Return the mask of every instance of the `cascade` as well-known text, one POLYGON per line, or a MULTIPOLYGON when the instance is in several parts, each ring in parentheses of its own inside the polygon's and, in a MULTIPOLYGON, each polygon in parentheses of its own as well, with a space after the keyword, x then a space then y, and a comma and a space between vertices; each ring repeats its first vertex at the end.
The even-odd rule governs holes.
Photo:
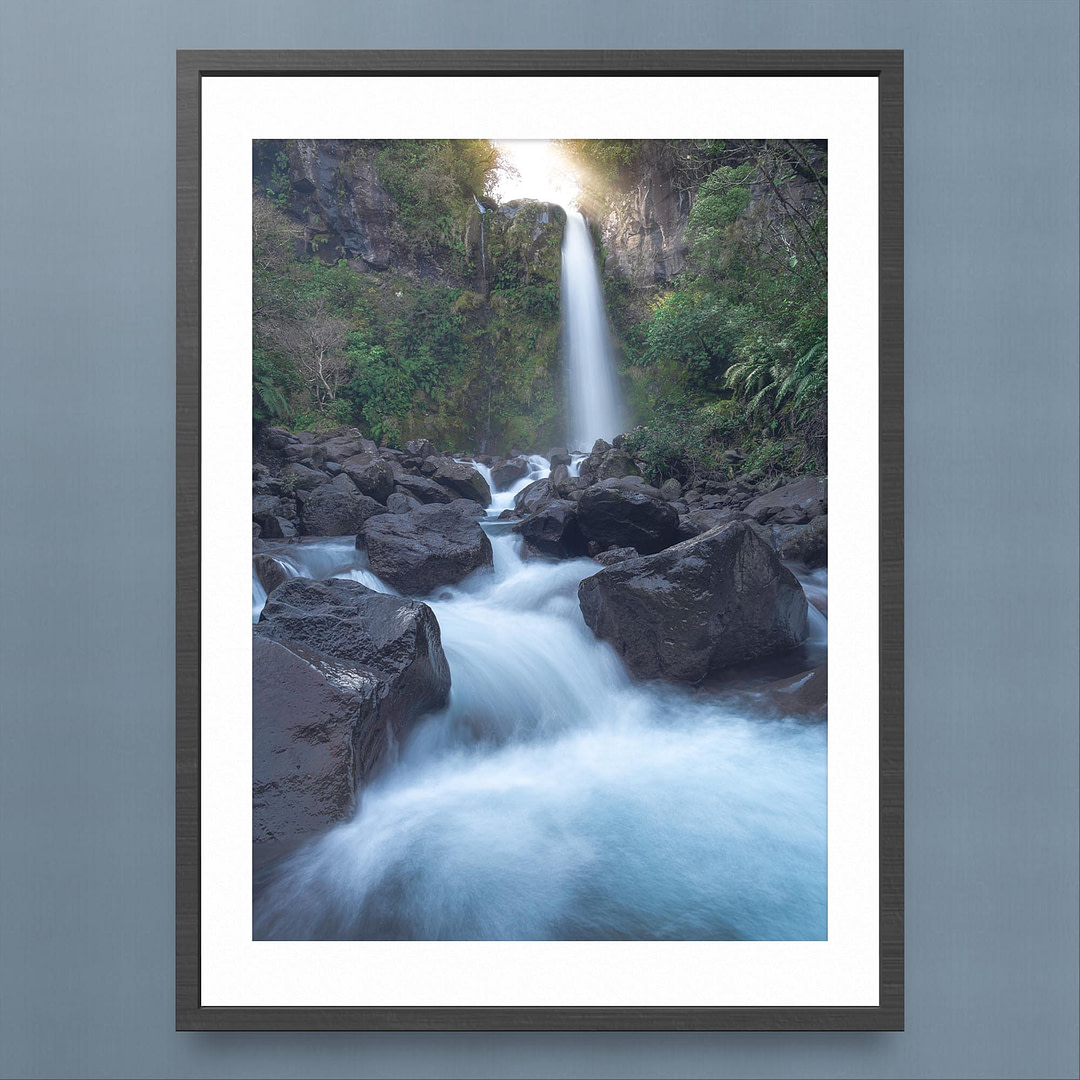
POLYGON ((594 247, 587 223, 581 213, 571 210, 567 214, 562 250, 562 303, 564 349, 567 371, 567 388, 570 419, 569 445, 573 449, 588 451, 598 437, 609 441, 625 428, 625 415, 615 373, 615 364, 594 247))
MULTIPOLYGON (((482 524, 492 542, 495 567, 425 600, 436 614, 452 678, 448 707, 420 722, 402 746, 397 762, 361 791, 357 813, 259 874, 254 897, 255 938, 580 940, 614 938, 706 940, 737 939, 812 940, 826 937, 826 728, 756 710, 752 686, 706 695, 682 687, 634 682, 611 647, 595 638, 583 623, 576 586, 598 568, 589 558, 556 562, 522 558, 521 542, 498 517, 523 487, 549 474, 549 462, 534 455, 527 475, 494 496, 482 524)), ((387 592, 348 537, 263 546, 292 577, 348 577, 387 592)), ((820 618, 808 663, 824 660, 826 620, 820 618)), ((828 584, 824 570, 805 578, 806 589, 823 599, 828 584)), ((265 594, 253 581, 253 612, 257 620, 265 594)), ((489 468, 475 464, 490 483, 489 468)))

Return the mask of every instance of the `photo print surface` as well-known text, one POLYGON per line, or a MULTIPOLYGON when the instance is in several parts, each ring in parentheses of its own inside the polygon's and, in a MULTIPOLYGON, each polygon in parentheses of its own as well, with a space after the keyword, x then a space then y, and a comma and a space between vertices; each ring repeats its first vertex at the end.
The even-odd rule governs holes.
POLYGON ((828 143, 823 139, 256 139, 252 145, 252 926, 255 940, 600 941, 822 941, 828 938, 827 813, 828 143))

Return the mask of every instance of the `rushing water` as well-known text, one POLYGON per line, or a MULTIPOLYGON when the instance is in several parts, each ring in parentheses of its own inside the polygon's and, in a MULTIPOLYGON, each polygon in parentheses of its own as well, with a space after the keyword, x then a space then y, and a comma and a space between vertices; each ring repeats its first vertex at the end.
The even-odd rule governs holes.
MULTIPOLYGON (((549 471, 545 459, 531 458, 529 475, 494 497, 485 526, 492 541, 495 566, 428 601, 437 615, 453 680, 448 708, 418 725, 395 764, 364 790, 354 819, 329 831, 265 874, 256 891, 255 934, 264 938, 570 939, 822 939, 826 932, 826 727, 783 718, 740 693, 710 693, 632 681, 611 648, 595 639, 582 620, 575 593, 580 579, 599 570, 592 560, 524 560, 508 524, 494 520, 521 488, 549 471)), ((388 592, 365 567, 350 538, 280 546, 273 554, 297 576, 348 576, 388 592)), ((813 663, 824 654, 826 623, 822 615, 812 624, 813 663)), ((824 595, 825 579, 821 573, 806 583, 824 595)))
POLYGON ((610 440, 624 429, 624 412, 615 375, 614 361, 594 247, 585 219, 578 211, 568 211, 562 250, 562 299, 565 349, 568 375, 568 401, 570 405, 570 445, 577 450, 589 450, 597 438, 610 440))

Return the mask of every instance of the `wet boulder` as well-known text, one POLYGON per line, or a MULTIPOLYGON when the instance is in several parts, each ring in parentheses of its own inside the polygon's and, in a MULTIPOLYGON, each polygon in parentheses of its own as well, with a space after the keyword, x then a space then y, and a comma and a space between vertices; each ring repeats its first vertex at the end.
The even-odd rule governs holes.
POLYGON ((396 482, 395 491, 413 498, 422 504, 446 504, 454 501, 457 496, 442 485, 426 477, 414 475, 398 470, 395 475, 396 482))
POLYGON ((406 443, 404 448, 405 452, 408 456, 422 460, 437 455, 438 452, 432 443, 427 439, 422 438, 410 440, 406 443))
POLYGON ((255 574, 267 595, 290 578, 279 561, 268 555, 258 554, 253 557, 253 567, 255 574))
POLYGON ((559 497, 559 493, 553 482, 546 478, 535 481, 516 494, 514 502, 514 509, 518 512, 526 515, 536 513, 546 505, 559 497))
POLYGON ((327 460, 340 463, 354 456, 376 450, 375 444, 370 440, 362 437, 357 433, 353 434, 332 436, 324 441, 321 446, 327 460))
POLYGON ((828 561, 827 515, 818 515, 806 526, 779 526, 775 528, 777 552, 783 561, 800 563, 809 568, 816 568, 826 566, 828 561))
POLYGON ((341 536, 357 534, 370 517, 387 513, 386 507, 372 498, 361 494, 355 490, 343 490, 335 483, 326 485, 307 495, 303 500, 300 519, 300 532, 307 536, 341 536))
POLYGON ((586 555, 587 543, 578 526, 575 503, 563 500, 556 500, 549 503, 539 511, 514 526, 512 531, 521 536, 532 551, 557 558, 568 558, 586 555))
POLYGON ((491 543, 478 522, 453 505, 427 505, 405 513, 383 515, 369 519, 357 537, 357 546, 366 548, 370 569, 392 588, 404 593, 424 595, 441 586, 456 584, 476 570, 493 565, 491 543))
POLYGON ((418 718, 446 704, 451 680, 434 613, 423 603, 373 592, 354 581, 293 579, 271 593, 255 631, 253 645, 253 839, 256 844, 289 844, 352 815, 357 790, 393 752, 418 718))
POLYGON ((547 455, 550 467, 553 469, 559 465, 564 465, 569 466, 572 460, 571 456, 565 447, 557 447, 549 450, 547 455))
POLYGON ((473 500, 485 508, 491 504, 491 492, 487 482, 479 472, 471 465, 460 463, 450 458, 437 459, 437 467, 431 475, 431 479, 453 492, 455 496, 473 500))
POLYGON ((404 513, 417 508, 423 504, 415 497, 406 494, 400 491, 395 491, 386 499, 386 507, 389 512, 394 513, 404 513))
POLYGON ((732 521, 745 519, 747 516, 744 512, 728 508, 722 509, 694 509, 687 515, 686 524, 695 537, 723 525, 727 524, 732 521))
POLYGON ((252 500, 253 522, 259 529, 259 537, 267 539, 291 539, 298 535, 297 530, 291 519, 295 505, 291 499, 282 499, 273 495, 258 495, 252 500))
POLYGON ((360 493, 374 499, 383 504, 395 488, 395 472, 390 463, 380 456, 370 453, 362 453, 351 457, 342 462, 342 472, 349 478, 360 493))
POLYGON ((597 553, 593 556, 594 560, 602 565, 607 566, 614 565, 632 559, 638 558, 640 554, 637 550, 631 547, 625 547, 623 548, 612 548, 597 553))
POLYGON ((298 463, 293 463, 282 470, 278 479, 283 490, 298 491, 311 491, 328 482, 331 478, 321 471, 298 463))
POLYGON ((579 584, 579 601, 585 620, 596 636, 611 643, 633 673, 644 678, 664 678, 693 684, 731 665, 783 652, 800 645, 808 633, 807 601, 800 584, 748 522, 734 522, 656 554, 611 565, 579 584))
POLYGON ((631 456, 625 450, 612 449, 601 457, 597 470, 597 479, 601 480, 640 475, 640 471, 631 456))
POLYGON ((827 482, 823 479, 810 477, 792 484, 783 485, 770 492, 756 497, 745 506, 746 513, 760 523, 781 525, 798 524, 807 524, 814 518, 827 512, 827 482))
POLYGON ((477 503, 469 499, 460 498, 443 505, 450 510, 454 510, 470 518, 477 520, 481 520, 485 519, 487 515, 487 511, 477 503))
POLYGON ((676 542, 679 525, 679 514, 655 489, 643 483, 635 483, 620 479, 611 479, 588 487, 577 502, 579 526, 586 539, 595 541, 602 547, 633 547, 643 554, 653 554, 676 542))
POLYGON ((286 446, 282 452, 283 459, 288 462, 305 464, 313 468, 321 469, 328 457, 324 448, 315 444, 305 443, 297 443, 286 446))
POLYGON ((503 491, 509 489, 515 483, 526 476, 529 471, 529 464, 524 458, 519 457, 497 462, 491 469, 492 480, 497 491, 503 491))

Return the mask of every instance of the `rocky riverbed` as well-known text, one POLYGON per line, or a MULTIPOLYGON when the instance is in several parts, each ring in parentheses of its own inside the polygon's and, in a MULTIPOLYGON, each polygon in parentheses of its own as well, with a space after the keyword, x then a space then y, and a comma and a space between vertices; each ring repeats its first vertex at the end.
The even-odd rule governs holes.
MULTIPOLYGON (((576 649, 590 639, 587 662, 618 673, 608 696, 637 712, 646 701, 699 716, 706 730, 747 715, 783 725, 824 720, 826 704, 824 653, 827 488, 824 479, 740 475, 738 462, 685 488, 673 479, 652 487, 620 441, 596 443, 587 454, 554 447, 547 456, 496 458, 439 453, 423 439, 399 449, 378 446, 351 430, 318 435, 270 429, 256 453, 253 476, 254 762, 253 837, 256 867, 270 866, 257 889, 266 935, 311 934, 311 923, 284 916, 281 870, 325 843, 317 837, 364 816, 365 799, 398 777, 404 760, 440 761, 444 752, 530 742, 540 734, 591 727, 608 708, 590 688, 566 689, 551 698, 552 664, 574 671, 576 649), (476 647, 483 665, 444 638, 468 607, 479 603, 488 618, 476 647), (559 648, 514 639, 521 619, 533 617, 564 640, 559 648), (510 582, 529 588, 509 599, 510 582)), ((334 934, 364 936, 415 932, 363 920, 334 934)))

